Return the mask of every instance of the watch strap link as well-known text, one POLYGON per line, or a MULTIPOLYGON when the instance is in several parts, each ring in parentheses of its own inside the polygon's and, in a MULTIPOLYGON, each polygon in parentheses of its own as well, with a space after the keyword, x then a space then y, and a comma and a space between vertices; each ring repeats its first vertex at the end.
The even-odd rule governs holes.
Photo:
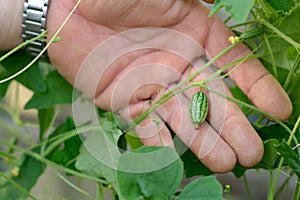
MULTIPOLYGON (((49 0, 25 0, 24 4, 23 13, 22 33, 22 37, 24 41, 31 39, 38 36, 39 35, 43 32, 45 31, 46 23, 46 19, 47 9, 49 4, 49 0)), ((26 45, 26 49, 31 55, 36 56, 42 51, 46 44, 46 42, 42 40, 36 40, 26 45)))

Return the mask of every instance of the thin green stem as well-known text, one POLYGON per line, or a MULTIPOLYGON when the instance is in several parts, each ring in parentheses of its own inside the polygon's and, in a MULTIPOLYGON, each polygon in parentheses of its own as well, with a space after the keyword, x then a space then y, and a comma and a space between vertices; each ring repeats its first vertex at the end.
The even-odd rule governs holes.
POLYGON ((104 194, 102 186, 99 182, 97 185, 96 198, 98 200, 104 200, 104 194))
POLYGON ((152 121, 156 124, 157 128, 158 136, 159 136, 160 146, 164 146, 161 133, 160 130, 159 124, 161 123, 160 119, 156 120, 158 119, 152 119, 152 121))
POLYGON ((71 182, 58 172, 56 171, 55 170, 55 174, 63 181, 72 188, 79 192, 80 193, 84 195, 90 199, 92 200, 93 198, 90 194, 80 188, 71 182))
POLYGON ((2 176, 4 178, 9 182, 16 188, 26 195, 28 197, 34 200, 37 200, 37 198, 32 195, 20 185, 16 182, 4 174, 5 173, 0 172, 0 176, 2 176))
POLYGON ((243 180, 246 190, 247 193, 250 200, 254 200, 254 198, 251 192, 250 187, 246 174, 243 175, 243 180))
MULTIPOLYGON (((268 200, 273 200, 274 198, 274 193, 278 180, 280 172, 281 169, 283 165, 284 159, 285 158, 281 157, 276 173, 272 188, 271 189, 270 195, 268 196, 268 200)), ((298 129, 300 122, 300 116, 299 116, 294 126, 293 130, 292 130, 287 142, 287 143, 289 146, 294 138, 294 136, 298 129)))
POLYGON ((264 25, 275 33, 283 39, 285 40, 297 49, 300 49, 300 44, 295 41, 291 38, 278 29, 270 23, 263 19, 260 19, 259 22, 264 25))
POLYGON ((11 108, 10 106, 5 105, 2 103, 0 103, 0 109, 4 111, 8 114, 9 114, 9 115, 14 122, 14 123, 19 125, 23 123, 20 119, 14 112, 11 108))
POLYGON ((21 49, 27 45, 34 41, 39 40, 42 38, 46 37, 46 33, 49 31, 47 30, 43 32, 39 35, 33 38, 22 43, 13 49, 11 50, 0 58, 0 62, 1 62, 8 57, 17 51, 21 49))
POLYGON ((300 115, 299 115, 297 120, 294 126, 290 136, 287 142, 288 145, 290 145, 292 141, 292 140, 294 137, 294 136, 296 133, 300 124, 300 115))
MULTIPOLYGON (((29 141, 31 141, 30 145, 29 143, 27 144, 32 146, 28 149, 33 149, 41 146, 46 146, 48 144, 52 142, 55 142, 56 140, 60 140, 60 143, 57 142, 56 144, 51 143, 54 145, 50 148, 53 150, 57 145, 59 145, 66 140, 70 138, 75 136, 76 134, 74 132, 75 130, 67 132, 66 132, 63 134, 61 134, 43 141, 39 143, 34 145, 32 144, 32 140, 29 141), (70 134, 72 135, 69 135, 70 134)), ((96 127, 89 127, 88 125, 75 129, 77 130, 77 134, 80 134, 84 132, 82 131, 96 130, 96 127)), ((41 155, 45 157, 44 154, 45 153, 42 147, 41 155)), ((23 153, 21 152, 14 152, 17 153, 23 153)), ((50 149, 49 152, 51 152, 50 149)), ((1 124, 1 119, 0 122, 1 124)), ((24 142, 23 140, 22 142, 24 142)))
POLYGON ((267 47, 268 50, 270 54, 271 62, 273 70, 273 74, 276 79, 278 78, 277 66, 276 65, 275 60, 271 46, 267 37, 265 33, 264 35, 264 39, 266 43, 267 47))
POLYGON ((135 119, 133 123, 131 123, 128 129, 130 130, 134 128, 136 124, 140 123, 143 120, 152 112, 156 109, 161 105, 173 97, 182 92, 196 85, 197 85, 198 87, 199 83, 195 84, 191 84, 175 92, 171 93, 168 95, 164 95, 150 106, 150 108, 148 109, 143 113, 135 119))
POLYGON ((254 19, 257 19, 257 15, 254 10, 257 9, 255 5, 254 4, 253 9, 250 10, 250 12, 254 19))
POLYGON ((84 126, 65 133, 63 135, 61 138, 59 138, 49 145, 49 146, 45 151, 43 155, 45 157, 53 151, 54 149, 65 141, 79 134, 84 132, 88 132, 92 131, 99 130, 99 126, 84 126))
POLYGON ((269 10, 265 4, 266 3, 262 0, 257 0, 257 1, 261 7, 266 16, 267 19, 269 19, 271 15, 270 11, 269 10))
POLYGON ((233 200, 231 196, 230 195, 230 194, 225 193, 227 198, 227 200, 233 200))
POLYGON ((269 170, 269 184, 268 189, 269 187, 268 194, 268 200, 270 200, 270 197, 272 197, 272 200, 273 200, 274 195, 273 184, 273 177, 274 179, 273 175, 273 171, 271 170, 269 170))
POLYGON ((238 27, 245 26, 250 24, 254 24, 258 22, 257 20, 251 20, 253 21, 242 22, 244 23, 235 24, 231 26, 228 27, 231 29, 233 29, 238 27))
POLYGON ((20 85, 18 84, 16 84, 15 87, 14 103, 14 112, 17 119, 19 119, 16 121, 21 123, 19 124, 16 125, 20 125, 22 123, 20 119, 20 100, 19 96, 20 90, 20 85))
POLYGON ((274 198, 277 199, 276 196, 277 198, 280 194, 288 184, 289 183, 291 179, 294 174, 294 173, 295 172, 291 171, 287 178, 284 180, 278 189, 275 193, 274 198))
POLYGON ((293 195, 293 199, 291 200, 299 200, 300 198, 300 180, 298 179, 297 181, 295 190, 293 195))
POLYGON ((283 86, 284 89, 286 90, 289 84, 292 79, 292 77, 296 70, 299 65, 300 59, 300 53, 298 53, 293 65, 289 72, 287 77, 283 86))
POLYGON ((279 163, 275 176, 275 178, 274 178, 269 190, 268 196, 268 200, 274 200, 275 192, 275 191, 277 184, 281 168, 282 168, 284 159, 282 158, 284 157, 281 157, 279 163))
POLYGON ((224 21, 225 25, 226 24, 233 18, 230 16, 228 16, 224 21))
POLYGON ((46 51, 49 47, 56 39, 58 35, 67 22, 70 18, 71 16, 75 11, 81 2, 83 0, 78 0, 76 4, 75 4, 73 8, 70 12, 69 14, 58 29, 47 44, 45 48, 28 64, 23 68, 19 71, 12 75, 4 79, 0 80, 0 84, 4 83, 13 79, 21 74, 31 67, 46 51))
POLYGON ((86 174, 81 173, 77 171, 70 169, 49 160, 45 158, 39 154, 27 149, 23 148, 19 146, 10 144, 5 141, 1 140, 0 139, 0 143, 4 144, 5 145, 10 146, 26 154, 43 163, 50 167, 54 167, 56 169, 73 175, 76 176, 90 180, 105 184, 109 184, 108 182, 102 179, 100 179, 96 177, 90 176, 86 174))
POLYGON ((253 123, 255 127, 260 127, 264 125, 261 125, 261 124, 265 118, 264 116, 261 116, 253 123))
POLYGON ((23 141, 21 142, 27 145, 33 145, 34 142, 33 142, 32 138, 28 135, 23 134, 21 131, 16 128, 16 126, 11 125, 13 124, 7 123, 7 120, 2 120, 4 119, 0 118, 0 127, 6 131, 6 132, 11 134, 18 140, 23 141))
POLYGON ((250 54, 245 57, 241 58, 227 64, 221 68, 219 69, 211 75, 210 76, 206 82, 209 82, 214 81, 220 79, 222 79, 226 77, 236 69, 244 62, 247 60, 258 58, 258 56, 250 54), (218 79, 214 79, 217 77, 222 73, 228 69, 229 68, 233 66, 234 65, 235 65, 232 69, 225 74, 220 77, 218 79))

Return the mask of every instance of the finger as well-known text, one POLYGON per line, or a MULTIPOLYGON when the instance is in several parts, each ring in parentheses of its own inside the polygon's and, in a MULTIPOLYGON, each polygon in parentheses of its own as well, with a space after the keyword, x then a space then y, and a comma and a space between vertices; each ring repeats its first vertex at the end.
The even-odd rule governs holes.
MULTIPOLYGON (((174 148, 174 146, 171 135, 168 129, 164 123, 161 119, 157 114, 153 112, 147 117, 145 119, 135 126, 135 132, 144 145, 151 146, 168 146, 172 148, 174 148)), ((121 111, 120 116, 123 119, 127 121, 132 123, 134 118, 135 119, 141 114, 145 112, 150 106, 150 105, 149 101, 143 101, 145 102, 141 102, 134 104, 129 105, 129 106, 121 111)))
MULTIPOLYGON (((292 111, 291 103, 287 95, 276 79, 269 73, 259 61, 258 59, 251 59, 243 63, 230 74, 230 78, 234 81, 256 106, 264 111, 281 120, 287 119, 290 115, 292 111)), ((207 52, 210 57, 214 57, 222 50, 229 46, 228 38, 233 34, 225 25, 223 22, 216 17, 214 17, 212 25, 211 24, 209 35, 205 45, 207 52)), ((243 44, 240 44, 227 53, 216 62, 216 66, 220 68, 228 63, 237 59, 242 58, 251 54, 250 50, 243 44)))
MULTIPOLYGON (((219 95, 212 92, 208 92, 209 104, 209 114, 207 119, 212 127, 217 131, 226 142, 232 148, 236 154, 239 162, 242 166, 248 167, 253 166, 258 163, 261 159, 263 155, 263 145, 261 140, 259 136, 253 128, 243 113, 239 108, 237 104, 219 95)), ((219 80, 215 80, 206 84, 207 87, 218 92, 231 97, 231 94, 228 88, 223 81, 219 80)), ((212 69, 208 68, 201 73, 201 76, 196 77, 194 80, 199 81, 202 79, 208 79, 212 75, 214 71, 212 69)), ((189 98, 192 96, 191 91, 186 91, 184 94, 189 98)), ((198 63, 202 63, 200 61, 193 65, 199 68, 198 63)), ((194 68, 190 71, 198 70, 194 68)))
POLYGON ((235 166, 236 162, 236 156, 234 152, 231 148, 217 133, 206 121, 197 129, 195 129, 195 125, 191 121, 189 116, 188 99, 181 94, 180 94, 172 98, 160 106, 156 111, 168 124, 176 134, 191 150, 200 160, 201 162, 213 171, 220 173, 226 172, 231 170, 235 166))

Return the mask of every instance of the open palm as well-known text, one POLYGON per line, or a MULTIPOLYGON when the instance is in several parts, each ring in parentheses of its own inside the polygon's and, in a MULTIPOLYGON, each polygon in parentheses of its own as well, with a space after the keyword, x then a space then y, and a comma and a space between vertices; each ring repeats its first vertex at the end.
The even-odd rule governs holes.
MULTIPOLYGON (((117 0, 83 0, 74 14, 62 30, 60 34, 62 41, 50 46, 48 52, 53 64, 66 79, 90 98, 101 108, 119 113, 121 117, 129 121, 133 119, 143 112, 165 91, 171 88, 190 73, 202 66, 201 60, 195 61, 195 68, 189 69, 189 62, 200 56, 213 57, 229 45, 228 39, 233 33, 216 17, 208 18, 208 9, 197 1, 159 0, 133 0, 129 1, 117 0)), ((172 139, 166 124, 173 129, 177 135, 207 167, 216 172, 225 172, 231 170, 235 165, 237 161, 244 166, 252 166, 261 160, 263 152, 263 146, 260 139, 236 104, 210 93, 210 107, 208 119, 196 130, 189 118, 188 107, 190 92, 189 90, 164 104, 143 121, 135 130, 145 145, 158 145, 162 144, 172 146, 172 139), (158 126, 154 118, 163 121, 158 126)), ((253 59, 243 63, 229 76, 248 96, 251 101, 259 108, 280 119, 285 119, 291 114, 291 104, 287 96, 276 80, 265 70, 258 60, 253 59)), ((76 3, 71 0, 60 1, 53 0, 49 10, 47 28, 53 34, 67 16, 76 3)), ((247 47, 241 44, 216 61, 215 65, 219 68, 236 59, 244 57, 250 53, 247 47)), ((206 79, 211 74, 210 70, 206 70, 195 80, 206 79)), ((210 85, 217 90, 220 83, 210 85)), ((225 86, 223 93, 231 95, 225 86)))

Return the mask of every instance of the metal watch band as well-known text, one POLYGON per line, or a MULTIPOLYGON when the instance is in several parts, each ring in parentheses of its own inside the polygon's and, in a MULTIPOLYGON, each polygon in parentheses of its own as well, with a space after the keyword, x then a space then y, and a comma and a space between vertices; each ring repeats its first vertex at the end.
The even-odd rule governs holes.
MULTIPOLYGON (((47 10, 49 1, 47 0, 25 0, 23 10, 22 36, 23 40, 25 41, 33 38, 39 35, 43 32, 45 31, 47 10)), ((35 56, 39 54, 45 46, 46 45, 45 41, 40 40, 36 40, 27 45, 26 44, 26 49, 31 55, 35 56)))

